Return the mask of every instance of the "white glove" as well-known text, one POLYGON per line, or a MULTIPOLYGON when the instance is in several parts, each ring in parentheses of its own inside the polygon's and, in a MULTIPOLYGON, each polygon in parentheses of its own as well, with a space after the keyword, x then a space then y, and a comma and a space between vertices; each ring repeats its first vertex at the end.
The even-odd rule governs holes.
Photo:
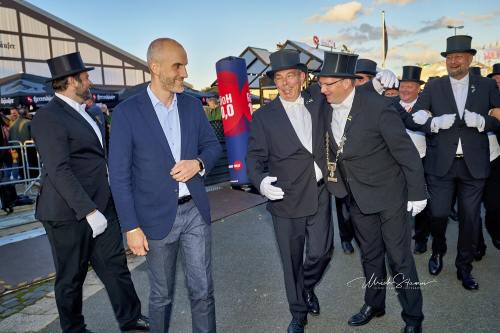
POLYGON ((260 188, 260 193, 266 197, 270 200, 278 200, 283 199, 284 195, 284 193, 282 189, 278 187, 271 185, 271 183, 276 181, 278 177, 273 177, 267 176, 261 181, 260 188))
POLYGON ((424 125, 431 116, 429 112, 425 110, 420 110, 412 114, 413 121, 417 124, 422 125, 424 125))
POLYGON ((95 238, 99 235, 103 233, 107 227, 107 221, 106 217, 99 211, 97 210, 92 213, 86 216, 86 219, 90 226, 93 232, 93 238, 95 238))
POLYGON ((453 124, 455 120, 456 116, 456 114, 445 114, 443 115, 438 117, 434 117, 431 122, 431 129, 434 129, 433 132, 438 132, 440 128, 441 129, 449 129, 453 124))
POLYGON ((399 82, 395 74, 391 71, 387 69, 383 69, 376 74, 375 78, 380 81, 380 82, 384 88, 388 89, 389 88, 398 88, 399 86, 399 82))
POLYGON ((478 129, 481 133, 484 130, 485 120, 483 116, 479 114, 474 112, 470 112, 469 110, 465 109, 464 114, 464 120, 468 128, 469 127, 474 127, 478 129))
POLYGON ((419 201, 408 201, 407 206, 407 211, 412 213, 413 218, 415 216, 422 211, 426 207, 427 203, 427 199, 419 201))

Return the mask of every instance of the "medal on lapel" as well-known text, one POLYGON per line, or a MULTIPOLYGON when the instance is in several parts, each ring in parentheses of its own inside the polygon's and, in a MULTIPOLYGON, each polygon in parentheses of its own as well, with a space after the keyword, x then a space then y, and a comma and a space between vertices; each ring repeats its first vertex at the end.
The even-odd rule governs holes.
POLYGON ((326 154, 327 166, 328 176, 327 181, 332 182, 338 182, 338 180, 335 174, 336 170, 337 167, 336 162, 331 162, 329 158, 329 135, 327 132, 325 137, 326 145, 326 154))
POLYGON ((336 167, 336 163, 334 162, 328 162, 328 181, 335 182, 339 181, 335 175, 336 167))

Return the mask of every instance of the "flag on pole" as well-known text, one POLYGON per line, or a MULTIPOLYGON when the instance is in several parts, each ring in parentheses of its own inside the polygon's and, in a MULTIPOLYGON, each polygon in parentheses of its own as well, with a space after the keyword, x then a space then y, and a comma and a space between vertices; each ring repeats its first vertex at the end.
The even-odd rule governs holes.
POLYGON ((385 11, 382 11, 382 25, 383 51, 383 63, 382 67, 385 67, 385 61, 387 56, 388 48, 388 41, 387 30, 385 20, 385 11))

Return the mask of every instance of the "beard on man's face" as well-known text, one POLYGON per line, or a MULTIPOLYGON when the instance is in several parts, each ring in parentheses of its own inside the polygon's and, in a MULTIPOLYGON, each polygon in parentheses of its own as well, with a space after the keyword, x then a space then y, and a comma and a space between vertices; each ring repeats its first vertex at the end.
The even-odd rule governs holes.
POLYGON ((162 74, 160 74, 159 81, 161 85, 161 86, 164 90, 177 93, 181 93, 184 89, 183 84, 177 82, 183 82, 175 79, 177 79, 177 77, 172 78, 162 74))

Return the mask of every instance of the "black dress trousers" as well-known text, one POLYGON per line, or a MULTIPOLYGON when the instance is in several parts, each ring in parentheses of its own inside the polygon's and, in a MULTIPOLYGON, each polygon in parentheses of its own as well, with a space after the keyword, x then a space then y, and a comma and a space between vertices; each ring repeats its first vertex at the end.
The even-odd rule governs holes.
POLYGON ((60 323, 64 333, 82 332, 85 328, 84 319, 82 313, 82 287, 87 273, 89 262, 105 286, 117 320, 120 326, 123 327, 137 320, 141 313, 141 305, 132 282, 130 271, 128 270, 122 237, 116 212, 111 198, 103 214, 107 219, 108 225, 105 231, 96 238, 92 238, 92 229, 85 219, 78 221, 43 221, 51 247, 56 270, 55 291, 55 296, 60 318, 60 323))
POLYGON ((479 217, 480 211, 480 206, 483 194, 485 179, 477 179, 472 177, 463 158, 456 158, 447 174, 443 177, 439 177, 431 175, 426 175, 427 183, 430 195, 429 205, 431 217, 431 233, 433 238, 432 247, 433 253, 445 254, 447 250, 446 237, 446 232, 447 224, 453 201, 456 195, 458 207, 459 231, 457 249, 457 255, 455 263, 458 270, 465 275, 471 272, 475 245, 479 237, 480 226, 481 226, 479 217))
POLYGON ((422 304, 422 296, 415 264, 411 248, 411 224, 407 209, 407 203, 403 202, 394 208, 373 214, 363 214, 351 195, 350 206, 351 218, 354 228, 355 234, 360 246, 362 264, 367 286, 365 292, 365 304, 378 309, 385 309, 386 288, 384 283, 387 279, 386 264, 386 256, 394 282, 399 301, 403 309, 402 318, 409 325, 418 325, 423 321, 422 304))
POLYGON ((272 215, 273 224, 283 266, 286 294, 292 316, 299 320, 304 320, 307 316, 307 309, 304 298, 304 289, 313 289, 320 280, 331 258, 333 249, 333 227, 331 221, 330 198, 325 185, 321 185, 318 189, 318 209, 315 215, 299 218, 286 218, 272 215), (305 259, 304 256, 304 245, 305 247, 305 259))
POLYGON ((348 205, 348 196, 342 198, 338 198, 334 197, 336 208, 337 222, 338 220, 339 235, 342 242, 351 242, 354 237, 354 233, 352 223, 350 219, 348 205))

